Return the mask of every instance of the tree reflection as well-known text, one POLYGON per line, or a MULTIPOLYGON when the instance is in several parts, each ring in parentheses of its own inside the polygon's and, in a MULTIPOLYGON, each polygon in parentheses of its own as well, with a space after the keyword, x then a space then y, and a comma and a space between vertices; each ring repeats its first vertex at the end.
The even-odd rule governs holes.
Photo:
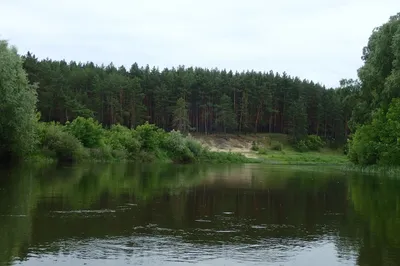
POLYGON ((133 237, 143 235, 173 236, 189 243, 200 243, 206 245, 225 244, 246 244, 277 240, 289 246, 302 245, 327 238, 334 239, 339 257, 346 259, 356 254, 359 265, 395 265, 400 260, 399 239, 400 229, 398 192, 400 188, 399 180, 354 175, 350 177, 338 172, 327 171, 323 172, 311 169, 245 165, 241 166, 217 166, 193 165, 189 166, 167 165, 92 164, 69 167, 51 167, 43 168, 25 167, 1 172, 2 176, 0 194, 0 253, 2 262, 9 262, 14 258, 24 259, 28 253, 57 253, 62 242, 72 244, 67 248, 74 248, 74 240, 105 239, 112 237, 133 237))

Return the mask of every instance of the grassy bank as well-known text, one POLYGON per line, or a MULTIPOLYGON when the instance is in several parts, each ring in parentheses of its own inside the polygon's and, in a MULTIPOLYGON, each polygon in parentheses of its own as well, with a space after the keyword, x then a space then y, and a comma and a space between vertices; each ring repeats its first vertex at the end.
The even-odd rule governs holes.
POLYGON ((275 151, 271 150, 264 154, 260 155, 264 162, 269 163, 294 164, 331 164, 335 165, 342 164, 348 164, 349 162, 346 156, 337 152, 333 151, 315 152, 299 152, 288 149, 290 150, 275 151))
POLYGON ((348 159, 341 149, 335 150, 326 147, 326 144, 317 139, 316 145, 307 143, 312 148, 304 147, 300 147, 301 149, 297 149, 290 143, 287 135, 283 134, 248 134, 244 135, 224 134, 219 135, 193 135, 197 140, 205 146, 209 147, 211 150, 221 152, 233 152, 240 153, 250 158, 256 158, 267 164, 324 164, 341 165, 350 163, 348 159))
POLYGON ((215 163, 249 163, 262 162, 272 164, 343 164, 349 162, 343 153, 322 147, 323 143, 314 137, 310 137, 315 143, 305 142, 310 148, 317 142, 318 147, 300 151, 290 144, 287 136, 282 134, 232 135, 184 135, 177 131, 167 132, 151 124, 146 123, 133 129, 128 128, 121 125, 114 125, 109 128, 105 128, 95 120, 79 117, 73 121, 65 124, 38 122, 37 131, 38 135, 37 148, 35 153, 28 160, 44 163, 53 162, 75 162, 90 161, 101 162, 126 161, 188 163, 202 162, 215 163))

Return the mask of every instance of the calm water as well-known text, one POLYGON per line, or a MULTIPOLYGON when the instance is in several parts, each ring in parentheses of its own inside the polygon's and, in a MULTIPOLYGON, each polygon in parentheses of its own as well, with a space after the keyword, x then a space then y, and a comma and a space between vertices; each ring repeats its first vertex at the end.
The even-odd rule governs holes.
POLYGON ((114 165, 92 165, 38 169, 32 167, 0 171, 0 264, 12 265, 209 265, 400 265, 400 181, 395 179, 349 174, 317 168, 303 167, 292 168, 254 165, 232 166, 217 166, 129 165, 118 164, 114 165))

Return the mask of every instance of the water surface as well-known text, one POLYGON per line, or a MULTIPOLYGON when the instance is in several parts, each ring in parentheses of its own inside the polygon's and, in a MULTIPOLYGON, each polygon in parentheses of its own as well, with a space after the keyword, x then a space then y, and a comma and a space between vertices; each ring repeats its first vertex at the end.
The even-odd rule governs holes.
POLYGON ((0 262, 9 265, 179 265, 400 265, 400 180, 389 178, 345 173, 338 171, 309 167, 291 167, 252 165, 230 166, 201 166, 104 164, 67 167, 23 167, 0 171, 0 262))

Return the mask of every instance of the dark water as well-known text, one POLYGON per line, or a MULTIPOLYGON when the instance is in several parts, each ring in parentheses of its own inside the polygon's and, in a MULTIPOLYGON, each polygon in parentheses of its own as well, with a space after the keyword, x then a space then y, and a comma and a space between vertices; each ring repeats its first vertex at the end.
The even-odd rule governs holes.
POLYGON ((115 165, 90 165, 75 167, 44 168, 24 167, 0 172, 0 263, 9 265, 247 265, 400 265, 400 181, 389 178, 346 174, 328 169, 299 167, 295 168, 253 165, 235 166, 216 166, 128 165, 119 164, 115 165))

